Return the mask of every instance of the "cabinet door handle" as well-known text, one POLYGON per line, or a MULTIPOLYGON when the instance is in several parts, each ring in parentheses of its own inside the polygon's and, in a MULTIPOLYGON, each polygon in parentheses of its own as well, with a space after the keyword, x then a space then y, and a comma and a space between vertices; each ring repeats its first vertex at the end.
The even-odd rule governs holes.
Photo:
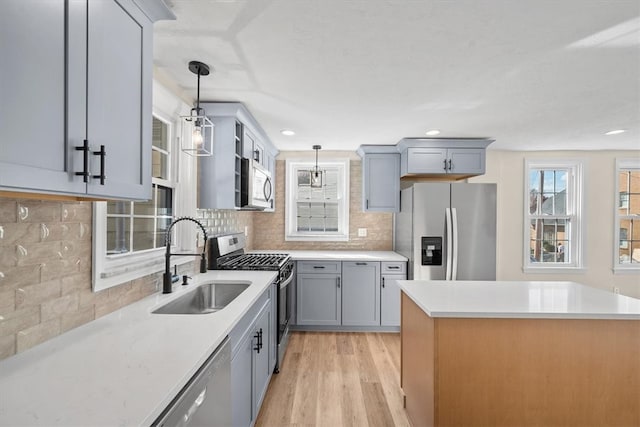
POLYGON ((444 159, 444 169, 446 172, 447 168, 447 159, 444 159))
POLYGON ((97 151, 93 152, 93 156, 94 155, 100 156, 100 174, 98 175, 93 175, 92 178, 100 179, 100 185, 104 185, 106 177, 105 174, 105 161, 106 153, 105 146, 101 144, 99 152, 97 151))
POLYGON ((260 351, 260 334, 259 332, 255 332, 257 333, 253 336, 256 338, 256 346, 253 348, 259 355, 260 351))
POLYGON ((336 278, 337 280, 336 279, 337 283, 337 287, 340 288, 341 284, 341 278, 339 277, 336 278))
POLYGON ((314 269, 323 269, 326 267, 324 266, 313 266, 314 269))
POLYGON ((263 347, 263 332, 262 328, 260 328, 259 333, 259 346, 261 350, 263 347))
POLYGON ((387 268, 391 270, 397 270, 401 267, 397 266, 388 266, 387 268))
POLYGON ((384 289, 385 285, 385 277, 382 277, 382 286, 384 289))
POLYGON ((450 158, 448 161, 449 165, 448 168, 451 172, 452 168, 452 161, 450 158))
POLYGON ((356 262, 356 265, 360 266, 364 266, 368 264, 365 262, 356 262))
POLYGON ((369 201, 370 200, 366 199, 366 209, 369 209, 369 201))
POLYGON ((75 172, 75 176, 83 176, 83 182, 87 183, 89 176, 88 166, 89 160, 89 154, 90 148, 89 150, 88 140, 85 139, 82 146, 76 146, 75 149, 77 151, 83 151, 83 172, 75 172))

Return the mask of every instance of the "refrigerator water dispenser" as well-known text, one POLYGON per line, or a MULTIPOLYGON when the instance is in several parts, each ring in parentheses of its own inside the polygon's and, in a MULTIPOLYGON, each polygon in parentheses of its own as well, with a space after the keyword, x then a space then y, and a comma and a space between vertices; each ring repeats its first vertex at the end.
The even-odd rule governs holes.
POLYGON ((426 237, 422 236, 421 241, 422 265, 442 265, 442 237, 426 237))

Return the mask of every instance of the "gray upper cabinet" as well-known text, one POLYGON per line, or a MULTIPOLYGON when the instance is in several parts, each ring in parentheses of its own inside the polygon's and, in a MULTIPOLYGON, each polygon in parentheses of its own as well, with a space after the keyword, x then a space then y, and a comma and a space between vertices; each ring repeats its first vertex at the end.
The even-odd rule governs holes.
POLYGON ((430 177, 440 177, 447 176, 453 179, 460 179, 483 174, 485 170, 485 149, 493 140, 481 138, 459 139, 451 139, 405 138, 398 143, 397 147, 401 154, 400 169, 400 176, 405 177, 419 176, 430 177))
POLYGON ((380 262, 342 262, 342 325, 349 326, 371 326, 380 325, 380 262))
POLYGON ((366 153, 363 159, 363 211, 368 212, 399 212, 400 185, 400 153, 366 153))
POLYGON ((155 0, 98 0, 69 2, 62 0, 49 0, 45 8, 39 0, 11 0, 4 3, 0 23, 3 42, 0 46, 0 53, 3 58, 0 111, 0 189, 12 191, 43 192, 100 198, 147 199, 151 194, 151 147, 152 21, 171 18, 172 14, 162 3, 155 0), (151 6, 151 12, 141 9, 138 5, 151 6))
POLYGON ((199 157, 199 196, 198 207, 208 209, 241 209, 241 158, 253 159, 269 170, 275 184, 275 162, 269 163, 269 158, 275 158, 277 151, 255 119, 241 103, 225 102, 202 102, 201 106, 214 125, 214 138, 213 157, 199 157))

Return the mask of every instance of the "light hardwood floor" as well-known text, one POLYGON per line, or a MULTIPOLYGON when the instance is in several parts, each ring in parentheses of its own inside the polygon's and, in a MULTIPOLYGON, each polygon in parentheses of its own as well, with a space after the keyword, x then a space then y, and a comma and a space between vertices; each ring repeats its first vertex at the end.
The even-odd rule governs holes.
POLYGON ((322 332, 292 332, 281 372, 273 376, 256 423, 257 427, 293 426, 409 426, 403 405, 402 392, 400 388, 400 333, 344 333, 322 332))

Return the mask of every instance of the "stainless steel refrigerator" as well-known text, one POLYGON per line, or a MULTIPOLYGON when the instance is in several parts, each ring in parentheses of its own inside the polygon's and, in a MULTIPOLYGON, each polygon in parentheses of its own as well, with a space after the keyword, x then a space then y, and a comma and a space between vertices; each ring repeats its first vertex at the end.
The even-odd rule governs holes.
POLYGON ((496 184, 444 183, 415 183, 401 191, 401 209, 394 217, 394 250, 409 259, 408 278, 418 280, 496 280, 496 184))

